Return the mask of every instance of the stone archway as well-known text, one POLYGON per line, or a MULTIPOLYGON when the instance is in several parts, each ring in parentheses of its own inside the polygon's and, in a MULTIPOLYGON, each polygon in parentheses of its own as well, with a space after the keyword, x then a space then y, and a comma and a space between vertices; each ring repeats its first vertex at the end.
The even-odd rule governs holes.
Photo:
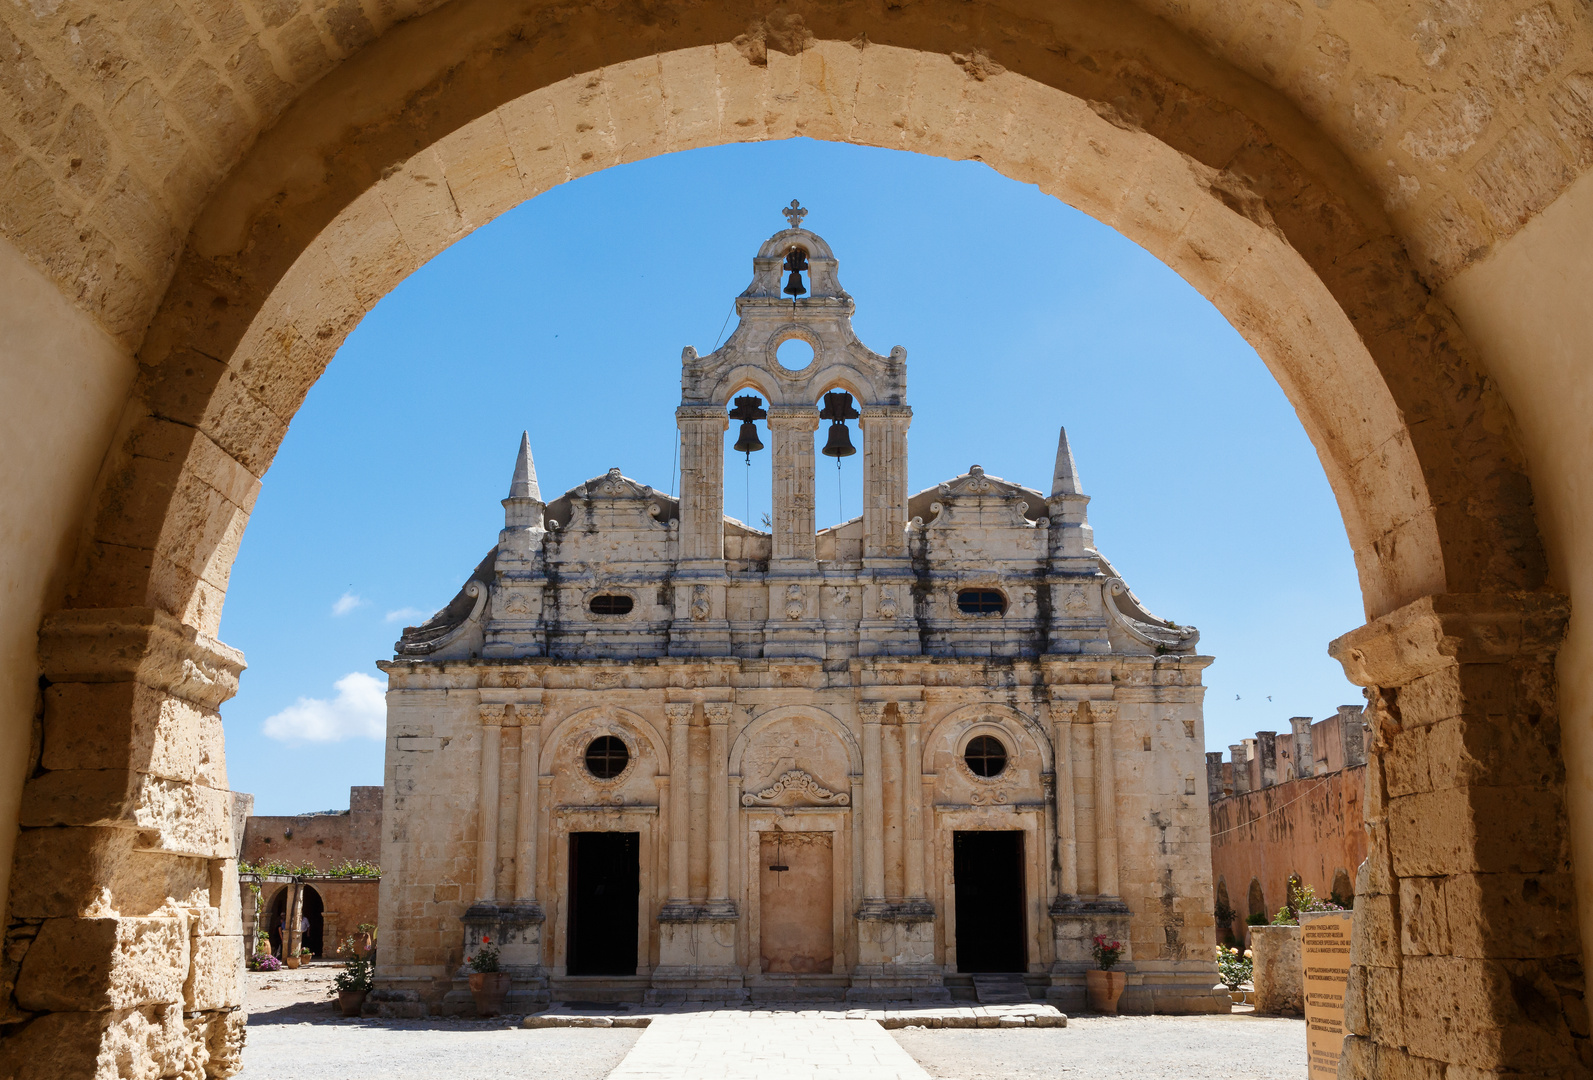
POLYGON ((226 909, 231 877, 217 710, 242 661, 214 639, 229 570, 260 479, 303 396, 362 313, 408 272, 462 234, 551 185, 640 155, 794 133, 985 161, 1087 211, 1160 255, 1217 305, 1257 348, 1288 394, 1317 448, 1347 522, 1371 623, 1335 645, 1353 679, 1374 688, 1378 741, 1366 808, 1374 839, 1360 895, 1369 950, 1351 995, 1354 1067, 1392 1071, 1405 1056, 1484 1069, 1557 1071, 1571 1062, 1582 1015, 1552 667, 1566 612, 1543 588, 1546 573, 1521 456, 1457 326, 1419 279, 1396 232, 1347 162, 1277 95, 1209 57, 1182 54, 1175 34, 1081 22, 1078 41, 1038 48, 1033 27, 1004 14, 973 49, 965 14, 933 3, 911 21, 825 9, 752 19, 724 4, 663 25, 639 14, 561 15, 527 33, 520 16, 465 2, 417 19, 367 47, 303 95, 228 177, 200 215, 143 345, 139 384, 97 488, 97 509, 67 609, 46 620, 41 651, 47 679, 44 759, 25 796, 11 913, 40 927, 21 959, 15 1003, 32 1016, 3 1053, 23 1062, 64 1031, 84 1046, 132 1045, 151 1057, 198 1045, 224 1069, 237 1036, 228 934, 199 935, 195 952, 125 954, 117 926, 189 919, 161 911, 167 895, 197 911, 226 909), (136 962, 197 986, 190 1025, 112 976, 136 962), (53 971, 64 944, 100 930, 105 984, 63 989, 53 971), (1496 916, 1530 880, 1551 950, 1516 940, 1496 916), (1407 956, 1394 929, 1415 902, 1448 912, 1449 926, 1407 956), (105 727, 121 733, 106 750, 89 737, 105 727), (107 887, 117 907, 92 906, 107 887))

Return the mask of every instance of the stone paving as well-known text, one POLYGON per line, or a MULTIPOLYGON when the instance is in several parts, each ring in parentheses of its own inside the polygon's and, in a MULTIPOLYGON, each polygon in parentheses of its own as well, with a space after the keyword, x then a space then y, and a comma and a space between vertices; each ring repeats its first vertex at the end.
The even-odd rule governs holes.
POLYGON ((724 1010, 656 1016, 624 1060, 609 1076, 609 1080, 883 1080, 929 1080, 929 1076, 876 1020, 848 1018, 845 1012, 749 1012, 724 1010))

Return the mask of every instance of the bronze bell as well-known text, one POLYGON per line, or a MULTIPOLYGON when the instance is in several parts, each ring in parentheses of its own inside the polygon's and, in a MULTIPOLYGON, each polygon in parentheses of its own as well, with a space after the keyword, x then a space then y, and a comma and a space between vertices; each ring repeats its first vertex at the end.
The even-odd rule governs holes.
POLYGON ((729 418, 741 421, 741 427, 733 451, 746 453, 750 462, 750 453, 765 448, 758 435, 755 421, 767 418, 767 412, 761 407, 762 401, 758 396, 746 395, 735 399, 734 407, 729 413, 729 418))
POLYGON ((809 270, 806 254, 800 247, 792 247, 788 252, 784 264, 784 269, 790 272, 790 276, 782 292, 792 296, 794 300, 807 291, 800 274, 809 270))
POLYGON ((820 413, 820 418, 832 421, 826 444, 821 451, 823 455, 833 457, 837 459, 854 455, 857 451, 851 442, 845 421, 858 418, 860 414, 853 406, 850 393, 837 391, 824 394, 824 406, 820 413))

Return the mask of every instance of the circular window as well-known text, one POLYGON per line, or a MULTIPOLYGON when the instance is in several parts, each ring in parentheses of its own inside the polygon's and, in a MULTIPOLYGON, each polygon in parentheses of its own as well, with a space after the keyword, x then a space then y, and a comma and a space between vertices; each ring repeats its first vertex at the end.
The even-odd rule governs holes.
POLYGON ((602 736, 592 741, 587 748, 584 759, 587 770, 596 778, 605 780, 614 778, 624 771, 629 761, 629 751, 622 739, 612 736, 602 736))
POLYGON ((1008 605, 1005 596, 999 591, 990 589, 963 589, 957 593, 957 605, 960 612, 973 615, 1003 615, 1008 605))
POLYGON ((969 742, 964 752, 964 760, 968 768, 977 776, 987 778, 995 777, 1004 771, 1008 758, 1006 749, 999 740, 991 736, 982 735, 976 737, 969 742))
POLYGON ((593 597, 589 603, 589 609, 593 614, 614 616, 628 614, 632 611, 634 602, 631 596, 619 594, 606 594, 593 597))

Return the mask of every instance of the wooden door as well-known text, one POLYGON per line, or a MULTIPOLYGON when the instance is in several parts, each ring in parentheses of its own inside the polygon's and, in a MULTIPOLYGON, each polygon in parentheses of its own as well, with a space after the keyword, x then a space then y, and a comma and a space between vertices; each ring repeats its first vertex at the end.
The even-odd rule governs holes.
POLYGON ((830 832, 788 833, 763 832, 760 844, 760 947, 762 971, 771 973, 828 974, 833 973, 833 840, 830 832))

